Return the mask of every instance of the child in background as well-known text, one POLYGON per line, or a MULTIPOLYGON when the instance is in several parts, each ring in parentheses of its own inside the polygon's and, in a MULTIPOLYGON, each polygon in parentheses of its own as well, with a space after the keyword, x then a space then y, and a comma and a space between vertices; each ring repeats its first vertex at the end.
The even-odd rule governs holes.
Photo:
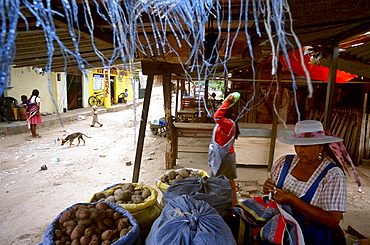
POLYGON ((95 123, 99 124, 101 128, 104 125, 102 124, 98 121, 98 117, 97 112, 98 114, 97 108, 99 108, 95 105, 93 106, 92 107, 92 113, 93 117, 91 126, 89 127, 94 127, 95 123))
POLYGON ((27 111, 29 111, 29 109, 31 106, 30 102, 29 102, 27 97, 26 95, 22 95, 21 97, 22 105, 26 110, 27 111))

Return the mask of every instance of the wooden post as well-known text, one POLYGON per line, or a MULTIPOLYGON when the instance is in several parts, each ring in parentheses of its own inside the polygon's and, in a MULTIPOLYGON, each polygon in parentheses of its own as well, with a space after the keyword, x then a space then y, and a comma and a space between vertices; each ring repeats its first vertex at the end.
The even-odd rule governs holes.
MULTIPOLYGON (((268 167, 268 171, 272 171, 271 170, 273 164, 275 148, 277 135, 277 131, 278 115, 275 114, 279 112, 277 111, 276 113, 273 109, 273 122, 271 132, 270 148, 269 153, 268 167)), ((280 87, 281 82, 281 78, 282 72, 281 65, 279 65, 277 72, 276 94, 276 99, 275 106, 277 109, 278 111, 280 101, 280 97, 281 91, 280 93, 281 85, 280 87)))
POLYGON ((180 90, 180 83, 179 79, 177 79, 176 88, 176 94, 175 109, 175 119, 179 118, 178 117, 177 113, 179 108, 179 90, 180 92, 180 96, 182 102, 183 91, 182 90, 182 85, 180 90))
POLYGON ((175 154, 173 148, 173 137, 174 131, 173 133, 174 127, 172 122, 171 105, 171 74, 164 74, 163 77, 163 86, 164 102, 164 106, 166 121, 166 135, 167 139, 166 150, 165 160, 166 166, 166 170, 171 169, 173 169, 176 164, 176 159, 174 155, 175 154))
POLYGON ((330 129, 330 127, 332 119, 333 99, 335 90, 336 77, 337 67, 337 63, 339 52, 339 46, 335 45, 332 50, 332 52, 330 55, 330 60, 329 69, 330 71, 327 86, 326 100, 325 105, 324 116, 323 125, 324 129, 330 129))
POLYGON ((135 160, 133 173, 132 182, 133 183, 138 183, 139 179, 139 175, 141 163, 143 147, 144 143, 145 133, 148 115, 149 108, 152 89, 154 75, 149 75, 147 81, 144 100, 143 105, 140 127, 139 132, 139 137, 137 145, 135 160))
POLYGON ((360 165, 361 161, 364 156, 364 146, 366 130, 366 115, 367 101, 367 97, 368 93, 364 93, 363 98, 363 104, 362 113, 361 126, 359 136, 360 136, 358 149, 357 160, 357 165, 360 165))

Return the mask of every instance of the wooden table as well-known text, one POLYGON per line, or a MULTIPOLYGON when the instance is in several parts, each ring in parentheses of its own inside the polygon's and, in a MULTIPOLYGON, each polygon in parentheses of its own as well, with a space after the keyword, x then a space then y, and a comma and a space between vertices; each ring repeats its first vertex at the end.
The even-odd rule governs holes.
POLYGON ((192 123, 193 121, 194 123, 194 119, 197 112, 196 110, 181 110, 177 112, 177 115, 180 121, 186 121, 190 118, 192 123))
POLYGON ((174 123, 174 130, 175 128, 173 147, 176 160, 178 156, 178 137, 202 138, 211 138, 212 136, 212 132, 216 124, 214 123, 174 123))

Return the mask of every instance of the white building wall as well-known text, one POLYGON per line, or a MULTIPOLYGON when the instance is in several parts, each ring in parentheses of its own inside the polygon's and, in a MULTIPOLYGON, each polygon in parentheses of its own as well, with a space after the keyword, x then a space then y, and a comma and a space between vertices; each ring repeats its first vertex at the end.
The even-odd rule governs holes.
POLYGON ((62 108, 67 107, 66 92, 66 79, 64 73, 60 73, 60 81, 57 81, 57 73, 53 72, 50 73, 50 83, 49 85, 48 74, 39 74, 31 67, 12 68, 11 77, 11 81, 10 88, 4 92, 4 96, 13 97, 17 100, 19 105, 21 102, 20 95, 25 95, 29 98, 31 95, 33 89, 38 89, 40 92, 40 96, 42 100, 41 107, 41 112, 51 112, 56 113, 58 108, 60 112, 63 112, 62 108), (52 98, 53 96, 57 106, 56 108, 53 102, 52 98))

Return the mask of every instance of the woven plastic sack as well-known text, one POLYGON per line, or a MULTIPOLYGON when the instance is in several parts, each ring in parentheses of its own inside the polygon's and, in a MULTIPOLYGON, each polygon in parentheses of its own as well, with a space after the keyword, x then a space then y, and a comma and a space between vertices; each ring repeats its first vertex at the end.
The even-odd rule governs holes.
MULTIPOLYGON (((113 245, 135 245, 139 239, 140 228, 134 217, 126 210, 117 204, 109 202, 103 202, 105 203, 117 212, 118 212, 124 217, 128 217, 130 222, 133 227, 126 235, 120 238, 115 242, 111 244, 113 245)), ((43 242, 42 242, 37 245, 55 245, 53 240, 54 232, 54 228, 56 223, 64 212, 72 208, 76 205, 92 205, 98 203, 96 202, 92 203, 78 203, 71 206, 66 209, 57 216, 47 228, 44 234, 43 242)))
MULTIPOLYGON (((150 190, 151 194, 144 203, 134 204, 117 204, 123 208, 131 213, 136 220, 139 225, 141 234, 143 236, 145 236, 149 233, 151 226, 160 214, 162 211, 162 206, 158 202, 157 198, 159 193, 153 188, 149 186, 136 183, 131 183, 135 189, 150 190)), ((114 193, 114 191, 120 188, 126 184, 115 184, 103 190, 102 193, 114 193)), ((90 198, 89 202, 93 201, 95 194, 90 198)))
POLYGON ((232 213, 232 205, 233 195, 231 187, 229 181, 224 174, 216 177, 202 178, 188 178, 177 181, 170 186, 164 193, 164 201, 165 205, 175 198, 182 195, 188 195, 198 200, 202 200, 207 202, 218 211, 221 216, 225 218, 230 216, 232 213))
POLYGON ((186 195, 182 195, 170 201, 164 208, 159 218, 155 221, 149 234, 144 244, 157 245, 210 245, 208 244, 217 245, 237 245, 230 229, 218 212, 206 202, 198 200, 186 195))
MULTIPOLYGON (((160 178, 156 180, 156 186, 163 192, 167 191, 166 190, 170 185, 167 184, 161 181, 162 177, 163 177, 169 174, 172 171, 169 171, 161 176, 160 178)), ((209 177, 208 173, 206 171, 198 169, 189 168, 185 168, 185 169, 194 171, 195 173, 196 171, 196 175, 198 175, 203 178, 208 177, 209 177)), ((171 170, 177 173, 183 169, 178 169, 176 170, 171 170)))

